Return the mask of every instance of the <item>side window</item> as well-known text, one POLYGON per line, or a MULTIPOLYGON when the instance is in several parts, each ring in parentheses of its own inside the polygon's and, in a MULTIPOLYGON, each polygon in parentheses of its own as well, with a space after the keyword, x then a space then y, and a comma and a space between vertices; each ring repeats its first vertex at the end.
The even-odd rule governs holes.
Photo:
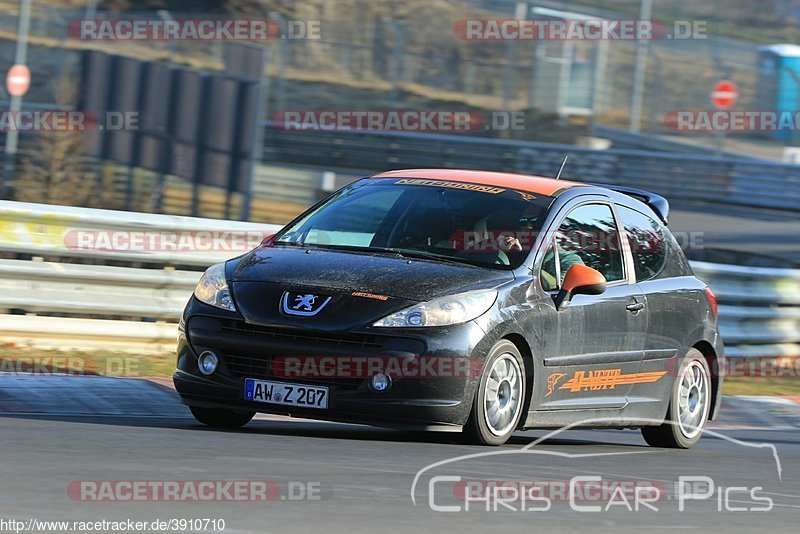
POLYGON ((555 241, 551 241, 550 245, 547 249, 540 272, 540 281, 543 291, 552 291, 558 289, 560 285, 559 274, 557 267, 557 255, 555 249, 555 241))
POLYGON ((664 268, 667 256, 667 249, 665 241, 664 230, 660 223, 648 216, 624 206, 618 206, 620 215, 632 254, 637 281, 644 281, 656 277, 664 268))
POLYGON ((587 204, 573 209, 562 222, 556 234, 556 239, 562 281, 568 270, 573 264, 583 264, 593 268, 603 274, 608 282, 618 281, 624 279, 624 274, 621 248, 615 220, 610 206, 603 204, 587 204))

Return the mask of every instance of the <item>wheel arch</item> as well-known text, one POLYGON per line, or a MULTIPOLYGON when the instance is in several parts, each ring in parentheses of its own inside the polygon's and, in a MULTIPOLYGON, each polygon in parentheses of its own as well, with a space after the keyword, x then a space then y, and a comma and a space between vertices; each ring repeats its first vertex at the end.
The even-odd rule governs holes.
POLYGON ((694 348, 701 352, 705 359, 711 375, 710 379, 712 392, 711 407, 709 414, 709 420, 713 420, 717 414, 719 406, 719 397, 721 393, 721 382, 719 364, 716 352, 712 344, 705 340, 701 340, 693 345, 694 348))
POLYGON ((520 418, 520 423, 518 428, 522 428, 526 420, 533 399, 534 377, 534 370, 535 364, 531 347, 526 338, 521 333, 511 332, 505 334, 502 338, 511 342, 519 350, 525 365, 525 373, 526 383, 525 400, 523 404, 523 417, 520 418))

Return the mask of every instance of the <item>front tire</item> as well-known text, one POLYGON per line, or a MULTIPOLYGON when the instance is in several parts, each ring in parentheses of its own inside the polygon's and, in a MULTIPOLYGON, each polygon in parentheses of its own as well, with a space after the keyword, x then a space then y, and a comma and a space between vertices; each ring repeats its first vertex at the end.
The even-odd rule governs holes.
POLYGON ((218 428, 234 429, 239 428, 247 424, 255 416, 255 412, 243 411, 229 409, 192 407, 190 405, 190 411, 197 421, 211 427, 218 428))
POLYGON ((470 417, 464 430, 464 435, 468 442, 485 445, 500 445, 506 442, 518 427, 525 406, 526 384, 525 364, 517 347, 508 340, 500 340, 490 351, 474 398, 470 417))
POLYGON ((655 447, 688 449, 695 445, 701 437, 709 415, 712 397, 711 390, 710 372, 705 358, 699 350, 692 348, 681 363, 673 387, 665 422, 659 426, 642 428, 642 435, 648 444, 655 447))

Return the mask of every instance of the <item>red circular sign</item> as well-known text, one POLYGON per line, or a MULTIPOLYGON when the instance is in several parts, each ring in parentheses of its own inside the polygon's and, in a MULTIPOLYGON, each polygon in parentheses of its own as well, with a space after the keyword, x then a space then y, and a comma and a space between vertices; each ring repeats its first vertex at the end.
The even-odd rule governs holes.
POLYGON ((23 65, 14 65, 8 72, 6 82, 7 89, 10 95, 15 96, 23 96, 27 91, 30 85, 30 72, 27 66, 23 65))
POLYGON ((711 100, 714 106, 721 109, 731 108, 736 103, 738 96, 738 89, 735 83, 728 81, 720 81, 715 85, 711 95, 711 100))

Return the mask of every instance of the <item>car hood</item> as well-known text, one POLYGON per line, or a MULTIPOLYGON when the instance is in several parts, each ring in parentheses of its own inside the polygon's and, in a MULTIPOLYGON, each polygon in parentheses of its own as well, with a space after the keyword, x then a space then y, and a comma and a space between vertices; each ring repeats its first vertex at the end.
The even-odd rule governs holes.
POLYGON ((236 306, 247 321, 260 324, 323 329, 349 329, 371 323, 389 314, 414 304, 471 289, 496 287, 514 278, 512 272, 381 254, 277 246, 258 248, 239 258, 227 270, 236 306), (330 301, 312 315, 294 315, 286 312, 285 298, 291 311, 298 295, 317 295, 314 310, 330 297, 330 301))

